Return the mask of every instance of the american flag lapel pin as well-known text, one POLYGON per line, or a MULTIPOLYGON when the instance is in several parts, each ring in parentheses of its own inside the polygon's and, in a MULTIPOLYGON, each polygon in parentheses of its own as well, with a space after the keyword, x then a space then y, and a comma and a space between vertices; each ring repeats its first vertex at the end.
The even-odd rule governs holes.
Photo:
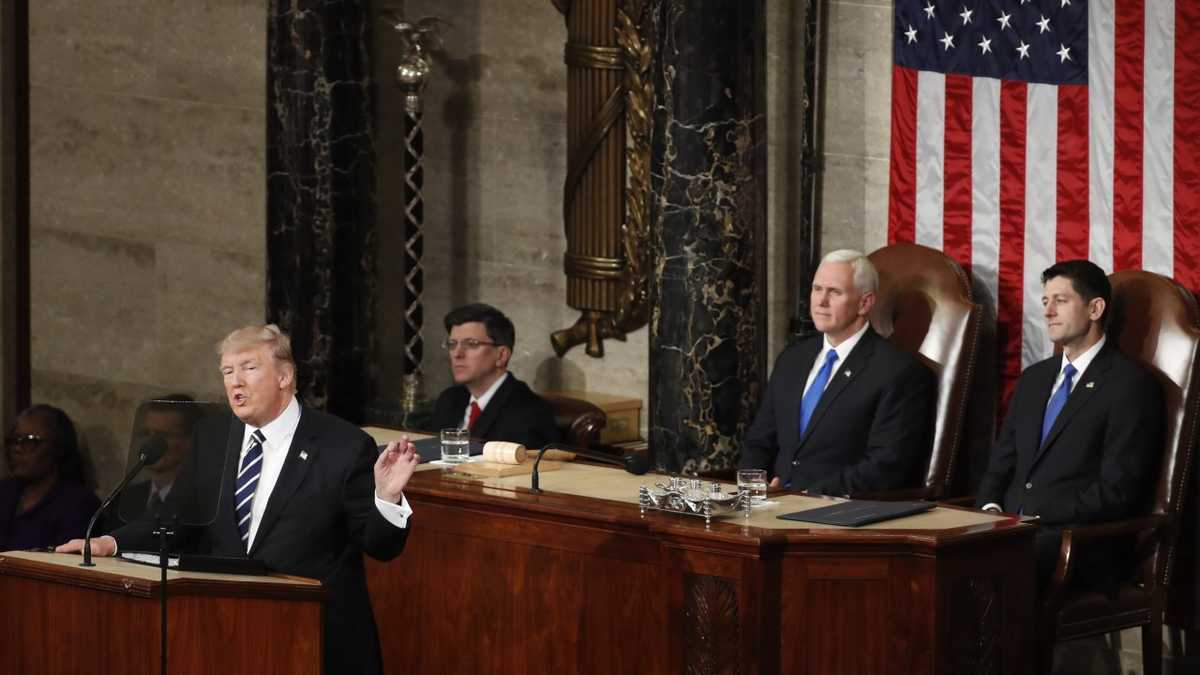
POLYGON ((1094 389, 1095 385, 1094 381, 1090 381, 1084 386, 1088 389, 1094 389))
POLYGON ((307 452, 302 450, 299 454, 300 459, 304 461, 308 460, 308 454, 307 452))
POLYGON ((852 374, 850 370, 845 370, 844 372, 844 376, 848 378, 850 378, 852 374))

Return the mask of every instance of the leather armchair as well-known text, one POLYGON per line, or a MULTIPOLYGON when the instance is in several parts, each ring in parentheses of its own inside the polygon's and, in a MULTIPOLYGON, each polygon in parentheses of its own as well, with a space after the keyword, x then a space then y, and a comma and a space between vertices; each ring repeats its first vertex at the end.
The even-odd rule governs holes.
POLYGON ((600 434, 607 424, 607 415, 603 410, 591 402, 576 398, 551 394, 542 394, 542 398, 554 409, 556 422, 566 443, 585 449, 595 448, 599 443, 600 434))
POLYGON ((1185 510, 1200 403, 1200 389, 1197 385, 1197 356, 1200 349, 1200 309, 1191 293, 1171 279, 1147 271, 1129 270, 1111 275, 1114 316, 1108 334, 1116 339, 1122 352, 1152 368, 1162 382, 1166 411, 1165 445, 1153 500, 1140 516, 1124 520, 1064 530, 1057 568, 1040 610, 1039 651, 1042 672, 1050 672, 1055 642, 1140 626, 1142 633, 1143 672, 1147 675, 1161 673, 1162 624, 1166 603, 1179 587, 1194 583, 1195 569, 1178 565, 1181 523, 1185 510), (1111 589, 1082 591, 1071 588, 1073 553, 1080 544, 1116 539, 1135 542, 1140 565, 1136 577, 1111 589))
POLYGON ((921 485, 910 489, 853 496, 867 498, 936 500, 951 496, 959 456, 965 443, 964 429, 971 386, 975 376, 983 309, 973 301, 971 286, 963 269, 956 261, 937 250, 914 244, 895 244, 877 250, 868 256, 880 273, 880 287, 871 318, 873 327, 892 342, 918 355, 937 375, 938 387, 934 438, 921 485))

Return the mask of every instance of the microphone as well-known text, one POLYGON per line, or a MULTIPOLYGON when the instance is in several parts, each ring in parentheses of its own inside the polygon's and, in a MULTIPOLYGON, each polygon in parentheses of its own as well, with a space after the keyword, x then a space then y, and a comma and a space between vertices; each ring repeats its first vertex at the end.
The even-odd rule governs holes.
POLYGON ((83 561, 80 566, 89 567, 93 566, 90 545, 92 531, 101 514, 106 510, 127 485, 145 466, 156 464, 167 451, 166 441, 160 436, 155 435, 145 440, 139 448, 137 460, 121 481, 102 503, 90 520, 85 533, 83 549, 83 561))
POLYGON ((539 463, 549 450, 561 450, 601 462, 620 466, 633 475, 643 475, 650 469, 650 462, 643 454, 628 452, 619 458, 609 454, 580 448, 561 443, 547 444, 539 454, 534 463, 531 475, 531 491, 535 493, 541 493, 542 491, 539 486, 539 463))

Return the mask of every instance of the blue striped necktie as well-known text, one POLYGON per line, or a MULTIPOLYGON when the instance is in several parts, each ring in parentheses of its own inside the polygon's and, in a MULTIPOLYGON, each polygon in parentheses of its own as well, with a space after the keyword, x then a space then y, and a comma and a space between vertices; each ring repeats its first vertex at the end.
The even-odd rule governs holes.
POLYGON ((826 355, 826 360, 816 375, 810 387, 803 397, 801 403, 799 425, 799 436, 803 437, 811 417, 823 394, 838 356, 836 350, 830 349, 826 355))
POLYGON ((1043 423, 1041 436, 1039 440, 1039 446, 1043 444, 1050 432, 1057 418, 1065 406, 1071 391, 1073 377, 1077 372, 1074 366, 1069 362, 1063 371, 1064 378, 1061 385, 1054 393, 1046 409, 1043 423))
POLYGON ((253 501, 261 472, 264 436, 261 430, 256 430, 252 435, 250 445, 242 460, 237 477, 235 495, 235 508, 238 527, 244 547, 249 551, 249 541, 253 501))

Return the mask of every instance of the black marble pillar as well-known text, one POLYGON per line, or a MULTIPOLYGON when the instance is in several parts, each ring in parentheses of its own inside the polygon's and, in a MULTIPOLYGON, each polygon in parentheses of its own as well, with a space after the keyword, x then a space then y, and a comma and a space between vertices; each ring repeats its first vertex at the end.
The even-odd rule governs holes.
POLYGON ((362 421, 370 390, 369 359, 373 329, 374 284, 374 142, 370 102, 370 9, 368 0, 271 0, 268 13, 267 143, 268 149, 267 316, 291 335, 299 372, 299 392, 306 404, 325 409, 356 422, 362 421))
POLYGON ((736 463, 742 439, 757 410, 764 379, 766 290, 765 263, 766 222, 764 20, 764 0, 658 0, 651 16, 658 48, 654 64, 655 99, 652 150, 652 239, 649 440, 658 467, 687 472, 728 468, 736 463))

